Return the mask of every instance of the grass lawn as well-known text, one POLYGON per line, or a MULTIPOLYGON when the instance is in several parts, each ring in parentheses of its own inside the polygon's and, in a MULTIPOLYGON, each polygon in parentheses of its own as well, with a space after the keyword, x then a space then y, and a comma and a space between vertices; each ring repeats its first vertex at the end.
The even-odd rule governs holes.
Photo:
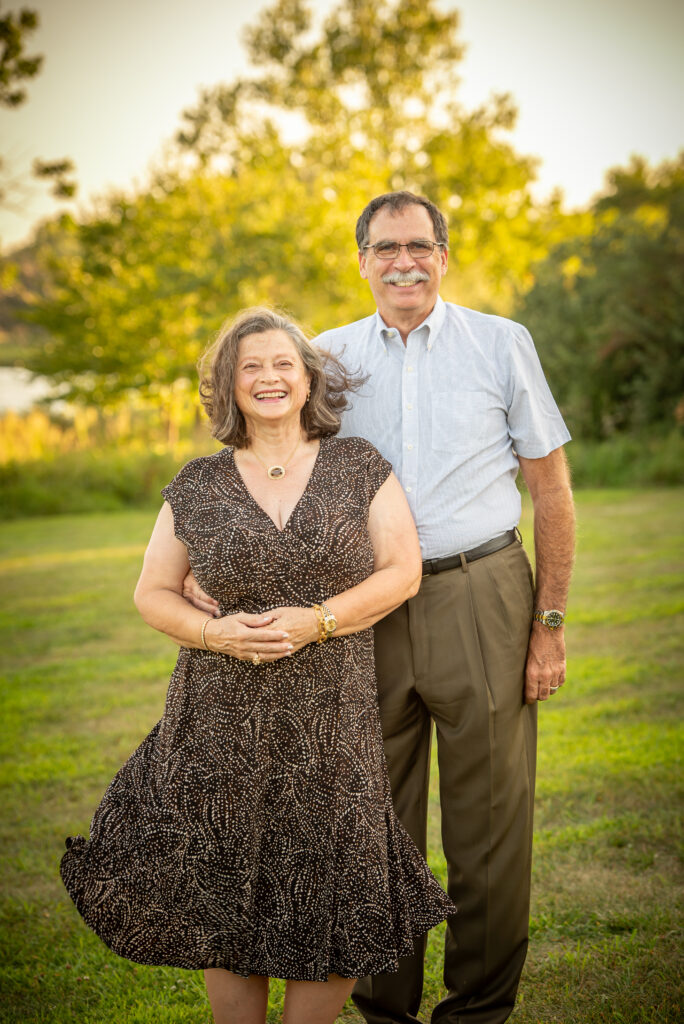
MULTIPOLYGON (((579 555, 570 606, 568 683, 555 699, 541 708, 531 945, 513 1021, 517 1024, 592 1024, 596 1022, 675 1022, 682 1019, 678 839, 678 689, 682 674, 683 562, 681 490, 578 493, 579 555)), ((175 649, 139 620, 130 599, 155 513, 127 512, 16 521, 2 526, 0 546, 2 652, 2 895, 0 1021, 101 1024, 207 1024, 211 1020, 200 974, 173 969, 137 967, 111 954, 82 923, 59 883, 57 868, 65 834, 87 833, 89 818, 113 774, 161 714, 175 649)), ((423 1013, 425 1021, 440 995, 442 932, 431 933, 423 1013)), ((430 863, 444 881, 435 775, 430 830, 430 863)), ((278 1021, 282 987, 274 983, 269 1021, 278 1021)), ((361 1021, 350 1005, 340 1021, 361 1021)))

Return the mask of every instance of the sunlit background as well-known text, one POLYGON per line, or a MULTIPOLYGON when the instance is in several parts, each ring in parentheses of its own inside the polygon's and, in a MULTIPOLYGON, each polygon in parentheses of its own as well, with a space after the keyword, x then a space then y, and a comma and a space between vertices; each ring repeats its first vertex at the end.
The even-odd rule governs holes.
MULTIPOLYGON (((0 409, 1 460, 64 478, 64 461, 111 449, 131 455, 125 501, 152 495, 166 468, 136 469, 135 451, 174 461, 208 445, 197 398, 195 361, 224 319, 244 306, 265 302, 284 307, 313 333, 373 312, 372 299, 357 270, 353 232, 356 217, 371 196, 399 187, 426 193, 444 209, 450 227, 450 268, 441 292, 447 300, 522 321, 530 328, 555 394, 577 442, 572 448, 576 480, 583 479, 582 445, 625 445, 667 480, 679 475, 684 415, 684 224, 684 129, 682 124, 684 5, 668 0, 579 0, 575 3, 423 0, 278 0, 251 8, 229 1, 37 0, 38 27, 25 32, 25 55, 45 58, 37 74, 22 81, 26 100, 13 107, 0 105, 0 275, 0 409), (53 172, 36 177, 36 159, 53 172)), ((46 498, 31 497, 36 510, 58 507, 58 486, 46 484, 46 498)), ((64 500, 70 506, 97 476, 84 471, 84 484, 64 500)))
MULTIPOLYGON (((676 0, 525 0, 519 3, 506 0, 441 1, 439 9, 460 11, 465 57, 458 70, 462 80, 459 97, 466 108, 473 108, 492 92, 511 92, 520 113, 511 138, 519 151, 540 156, 539 183, 544 192, 560 186, 570 204, 584 204, 601 187, 605 170, 639 153, 656 162, 675 155, 684 142, 682 99, 684 92, 684 5, 676 0)), ((41 24, 29 48, 45 55, 44 71, 29 86, 29 102, 15 111, 0 111, 0 135, 6 159, 18 172, 27 169, 34 157, 72 156, 77 166, 81 203, 112 185, 123 186, 145 179, 150 161, 161 158, 163 144, 177 130, 180 111, 195 103, 198 87, 231 80, 248 69, 240 32, 266 4, 249 5, 231 0, 39 0, 28 5, 39 12, 41 24)), ((11 210, 0 210, 0 239, 6 246, 24 238, 36 219, 54 210, 54 205, 38 191, 11 210)), ((333 7, 333 0, 314 0, 313 6, 322 20, 333 7)))

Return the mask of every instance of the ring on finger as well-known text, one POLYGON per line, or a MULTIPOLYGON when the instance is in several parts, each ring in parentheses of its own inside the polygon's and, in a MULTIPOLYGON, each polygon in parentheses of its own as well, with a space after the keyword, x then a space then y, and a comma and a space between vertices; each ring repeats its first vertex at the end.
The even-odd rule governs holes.
POLYGON ((556 685, 558 686, 552 686, 550 687, 550 691, 551 693, 555 693, 560 687, 560 685, 556 685))
POLYGON ((261 660, 258 652, 255 652, 252 656, 252 660, 255 665, 259 665, 261 660))

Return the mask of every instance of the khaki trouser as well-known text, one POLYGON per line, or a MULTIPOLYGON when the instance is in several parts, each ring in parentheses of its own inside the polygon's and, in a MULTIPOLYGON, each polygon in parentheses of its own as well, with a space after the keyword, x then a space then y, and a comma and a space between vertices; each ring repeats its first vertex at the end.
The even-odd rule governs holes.
MULTIPOLYGON (((382 727, 395 810, 421 851, 425 854, 431 730, 433 720, 437 735, 443 846, 448 868, 448 892, 459 911, 447 924, 444 976, 449 995, 433 1011, 432 1022, 495 1024, 505 1021, 512 1010, 527 948, 536 737, 536 706, 523 705, 524 664, 533 610, 532 572, 522 546, 517 541, 502 550, 465 566, 424 578, 419 593, 375 626, 377 670, 382 727)), ((414 956, 401 961, 400 972, 359 980, 353 998, 369 1024, 407 1024, 416 1020, 422 992, 425 939, 420 939, 414 956)))

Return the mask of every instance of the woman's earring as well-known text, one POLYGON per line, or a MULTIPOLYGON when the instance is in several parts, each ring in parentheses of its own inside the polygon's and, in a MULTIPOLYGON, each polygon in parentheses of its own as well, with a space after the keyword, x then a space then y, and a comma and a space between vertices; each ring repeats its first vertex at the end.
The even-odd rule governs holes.
POLYGON ((307 393, 306 400, 304 401, 308 402, 310 398, 311 394, 311 387, 309 386, 307 393))

